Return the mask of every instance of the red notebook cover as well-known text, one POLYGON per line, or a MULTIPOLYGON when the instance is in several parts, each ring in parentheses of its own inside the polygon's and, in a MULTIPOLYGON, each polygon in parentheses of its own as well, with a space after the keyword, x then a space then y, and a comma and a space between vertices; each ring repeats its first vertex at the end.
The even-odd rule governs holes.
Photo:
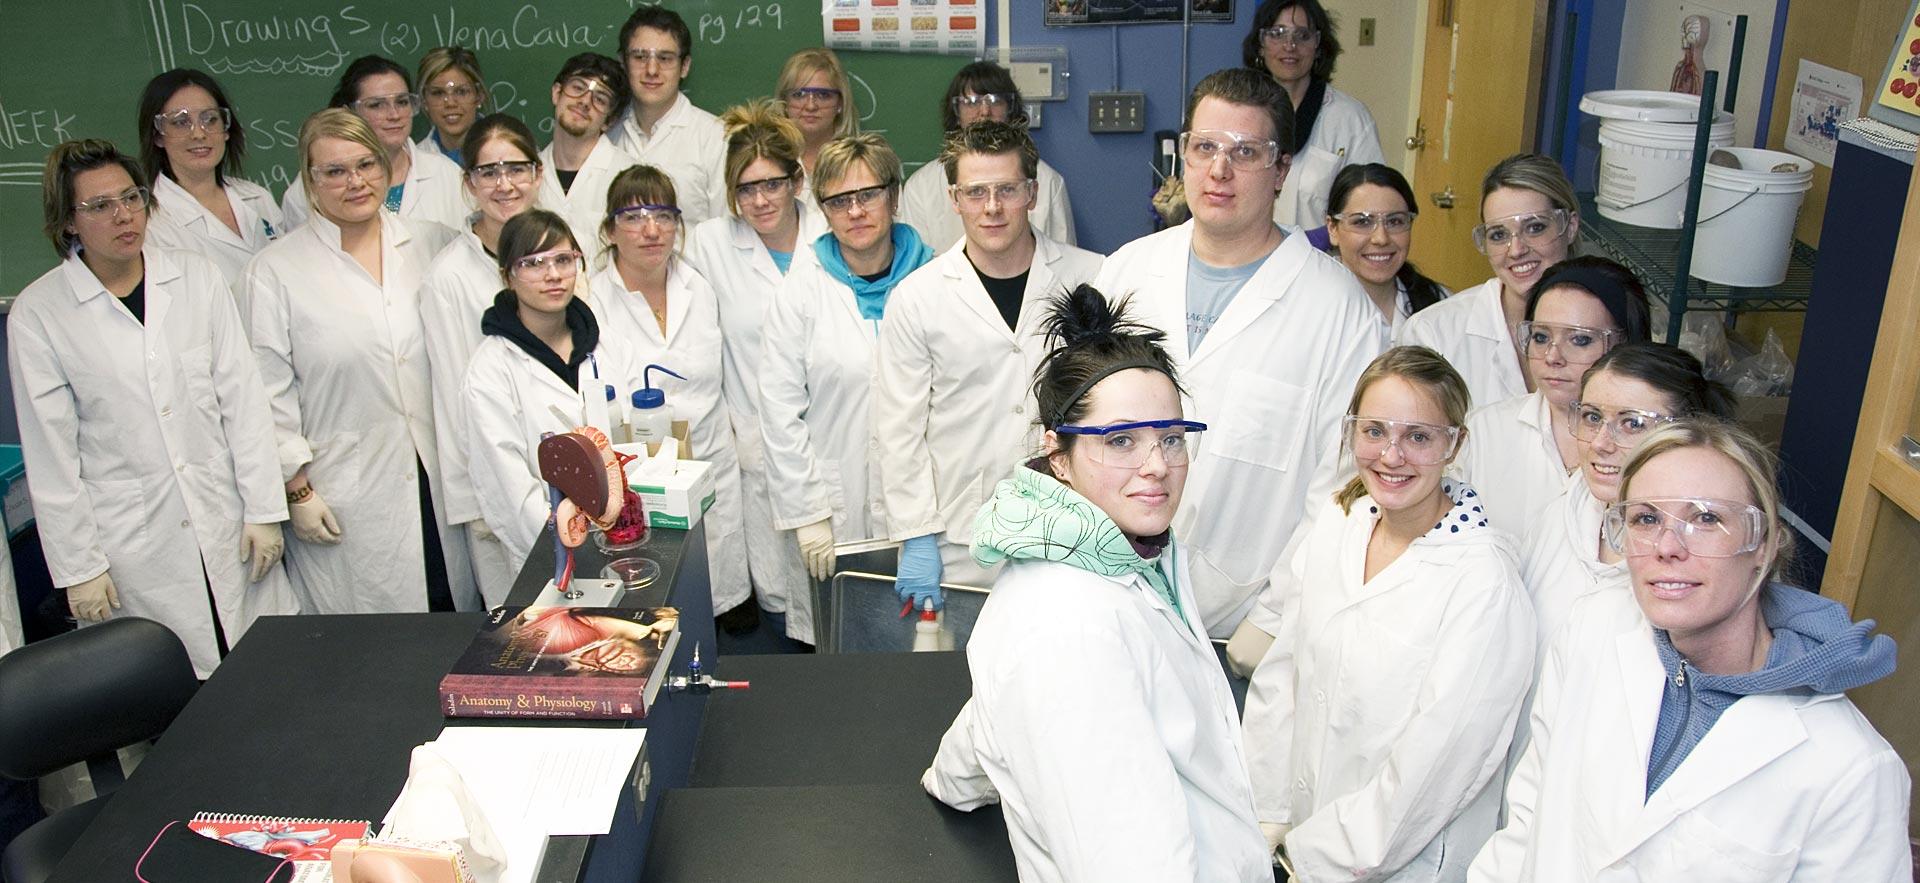
POLYGON ((677 647, 679 614, 676 608, 506 607, 493 610, 472 643, 441 682, 441 710, 448 717, 643 719, 666 676, 665 665, 677 647))
POLYGON ((371 823, 366 821, 277 817, 215 813, 200 813, 188 822, 188 827, 199 835, 256 852, 293 861, 296 865, 295 881, 305 879, 311 868, 327 868, 332 847, 344 840, 365 838, 371 823))

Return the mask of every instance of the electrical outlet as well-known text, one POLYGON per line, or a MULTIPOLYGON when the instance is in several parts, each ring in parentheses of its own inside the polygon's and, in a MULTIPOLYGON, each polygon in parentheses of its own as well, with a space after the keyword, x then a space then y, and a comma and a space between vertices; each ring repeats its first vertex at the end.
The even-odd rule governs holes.
POLYGON ((1091 92, 1088 97, 1089 115, 1089 132, 1094 133, 1135 133, 1144 131, 1145 112, 1145 92, 1127 92, 1091 92))
POLYGON ((1376 30, 1376 20, 1372 18, 1363 18, 1359 20, 1358 35, 1358 46, 1371 46, 1375 44, 1376 30))

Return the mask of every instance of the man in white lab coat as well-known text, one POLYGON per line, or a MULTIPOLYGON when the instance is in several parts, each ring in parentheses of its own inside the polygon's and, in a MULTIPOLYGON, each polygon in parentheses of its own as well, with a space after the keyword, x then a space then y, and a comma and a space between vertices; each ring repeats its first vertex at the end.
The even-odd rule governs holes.
POLYGON ((941 581, 986 587, 993 573, 974 564, 969 548, 974 517, 997 483, 1037 449, 1028 384, 1045 349, 1041 321, 1051 298, 1091 280, 1102 262, 1099 255, 1056 242, 1034 230, 1028 214, 1037 196, 1038 151, 1024 126, 987 120, 950 132, 936 162, 944 171, 950 210, 966 229, 962 241, 907 277, 898 288, 879 330, 871 407, 883 502, 891 539, 903 542, 897 587, 905 600, 942 607, 941 581))
POLYGON ((616 175, 638 162, 606 135, 609 126, 622 113, 628 102, 628 88, 620 63, 602 54, 587 52, 569 58, 556 76, 551 92, 555 116, 551 142, 540 152, 543 179, 541 205, 564 218, 578 240, 579 250, 586 256, 588 268, 599 267, 604 245, 599 231, 606 216, 608 187, 616 175))
POLYGON ((692 70, 690 29, 678 13, 656 4, 639 6, 620 28, 619 45, 632 101, 607 136, 637 161, 660 168, 673 179, 684 223, 689 229, 703 221, 727 214, 725 161, 727 136, 715 115, 692 104, 679 87, 692 70))
POLYGON ((1298 235, 1288 236, 1272 222, 1274 200, 1288 173, 1281 145, 1291 142, 1292 115, 1284 91, 1263 73, 1230 68, 1204 78, 1189 98, 1181 140, 1184 185, 1193 220, 1128 244, 1107 259, 1095 284, 1111 296, 1132 296, 1145 320, 1166 332, 1190 399, 1189 416, 1212 427, 1193 459, 1188 490, 1193 503, 1182 508, 1176 530, 1187 546, 1202 619, 1214 637, 1229 636, 1251 608, 1309 502, 1330 498, 1332 470, 1311 488, 1319 463, 1338 454, 1338 426, 1355 381, 1379 349, 1369 301, 1352 274, 1298 235))

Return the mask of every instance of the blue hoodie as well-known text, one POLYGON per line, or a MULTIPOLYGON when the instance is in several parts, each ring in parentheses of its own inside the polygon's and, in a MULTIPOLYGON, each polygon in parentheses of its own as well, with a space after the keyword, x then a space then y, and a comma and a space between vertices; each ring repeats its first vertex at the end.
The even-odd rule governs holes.
POLYGON ((1675 650, 1665 630, 1653 629, 1655 647, 1667 675, 1645 783, 1648 800, 1705 736, 1723 712, 1744 696, 1799 691, 1815 694, 1835 694, 1882 679, 1894 671, 1896 651, 1894 639, 1884 635, 1870 636, 1875 621, 1852 622, 1841 603, 1795 587, 1773 582, 1760 594, 1761 613, 1774 638, 1764 666, 1757 671, 1734 675, 1711 675, 1694 668, 1675 650))
POLYGON ((895 223, 890 231, 893 256, 887 275, 876 281, 869 281, 852 272, 844 260, 839 242, 832 233, 823 234, 813 243, 813 249, 823 269, 833 278, 849 286, 855 295, 860 317, 875 322, 882 318, 886 301, 892 289, 909 274, 933 258, 934 252, 921 239, 915 229, 907 224, 895 223))

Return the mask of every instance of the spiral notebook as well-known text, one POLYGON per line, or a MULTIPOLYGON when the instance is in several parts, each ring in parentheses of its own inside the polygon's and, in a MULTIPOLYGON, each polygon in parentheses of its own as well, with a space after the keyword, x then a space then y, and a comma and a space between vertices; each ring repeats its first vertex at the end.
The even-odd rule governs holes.
POLYGON ((279 858, 291 860, 295 866, 294 883, 320 883, 331 879, 330 852, 340 841, 366 838, 371 822, 362 820, 323 819, 213 813, 200 813, 187 823, 195 833, 225 843, 279 858))

